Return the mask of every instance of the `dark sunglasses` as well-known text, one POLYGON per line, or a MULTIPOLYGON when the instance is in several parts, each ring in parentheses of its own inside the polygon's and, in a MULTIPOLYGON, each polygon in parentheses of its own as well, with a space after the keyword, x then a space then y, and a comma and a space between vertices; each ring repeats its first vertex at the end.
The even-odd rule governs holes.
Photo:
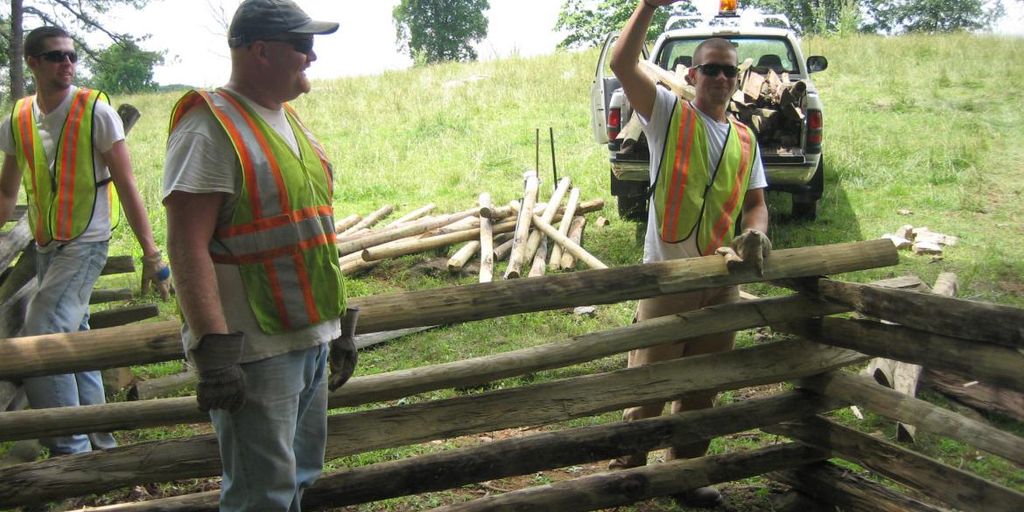
POLYGON ((66 57, 71 63, 76 63, 78 59, 77 53, 74 51, 53 50, 51 51, 45 52, 35 55, 36 58, 41 58, 47 61, 55 63, 63 63, 66 57))
POLYGON ((282 42, 291 45, 294 50, 299 53, 308 54, 312 52, 314 43, 314 39, 311 37, 307 38, 302 38, 292 39, 288 38, 272 39, 267 39, 264 41, 273 42, 282 42))
POLYGON ((703 64, 696 66, 703 75, 710 77, 717 77, 720 73, 724 74, 726 78, 735 78, 738 73, 738 69, 736 66, 711 63, 713 64, 703 64))

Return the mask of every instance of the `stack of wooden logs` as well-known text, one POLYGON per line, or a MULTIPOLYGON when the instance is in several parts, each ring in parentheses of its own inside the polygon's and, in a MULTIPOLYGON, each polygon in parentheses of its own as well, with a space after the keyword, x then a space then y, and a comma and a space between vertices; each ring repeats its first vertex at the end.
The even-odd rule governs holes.
POLYGON ((479 282, 489 282, 493 279, 495 263, 508 258, 505 278, 543 275, 546 270, 573 269, 580 260, 589 268, 603 268, 607 267, 581 246, 586 219, 583 214, 602 210, 603 199, 580 201, 580 189, 571 187, 570 178, 562 178, 546 202, 540 201, 539 179, 533 170, 524 175, 523 199, 504 206, 494 206, 489 193, 480 193, 477 206, 453 213, 427 216, 436 206, 429 204, 410 212, 380 229, 373 229, 374 225, 394 212, 394 206, 387 205, 364 217, 352 214, 336 222, 341 269, 347 276, 373 268, 383 260, 463 244, 448 258, 447 269, 454 273, 460 272, 472 258, 479 257, 479 282))

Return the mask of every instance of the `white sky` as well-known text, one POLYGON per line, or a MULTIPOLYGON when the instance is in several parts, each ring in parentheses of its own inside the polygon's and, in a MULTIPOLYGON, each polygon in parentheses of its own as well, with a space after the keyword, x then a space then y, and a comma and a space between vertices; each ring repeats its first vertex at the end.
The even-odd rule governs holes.
MULTIPOLYGON (((156 68, 154 80, 162 84, 180 83, 206 87, 222 85, 228 79, 229 63, 224 26, 217 21, 216 10, 221 9, 229 20, 240 0, 152 0, 142 12, 121 10, 110 13, 114 27, 130 27, 133 34, 149 33, 153 36, 141 45, 148 50, 167 50, 164 65, 156 68)), ((315 50, 319 58, 306 73, 313 79, 372 74, 394 69, 404 69, 411 65, 410 59, 398 53, 395 43, 392 10, 399 0, 297 0, 298 4, 314 19, 340 22, 341 28, 336 34, 317 37, 315 50)), ((512 55, 529 56, 551 53, 564 36, 552 30, 564 0, 490 0, 488 37, 478 46, 480 59, 504 58, 512 55)), ((1014 0, 1003 0, 1008 12, 997 28, 998 33, 1024 34, 1024 14, 1021 4, 1014 0)), ((705 12, 717 9, 718 0, 693 0, 705 12)))

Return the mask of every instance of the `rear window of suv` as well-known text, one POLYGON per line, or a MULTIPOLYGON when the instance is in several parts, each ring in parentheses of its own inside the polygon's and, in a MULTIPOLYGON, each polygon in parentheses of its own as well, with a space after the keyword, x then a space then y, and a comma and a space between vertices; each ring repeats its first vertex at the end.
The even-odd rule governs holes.
MULTIPOLYGON (((795 74, 799 73, 794 53, 788 41, 781 38, 747 37, 735 36, 727 38, 736 47, 740 64, 747 59, 751 59, 756 70, 760 72, 766 72, 771 69, 778 73, 788 73, 795 74)), ((661 67, 671 71, 681 64, 692 67, 692 56, 696 48, 705 38, 701 38, 682 38, 669 40, 664 44, 657 62, 661 67)))

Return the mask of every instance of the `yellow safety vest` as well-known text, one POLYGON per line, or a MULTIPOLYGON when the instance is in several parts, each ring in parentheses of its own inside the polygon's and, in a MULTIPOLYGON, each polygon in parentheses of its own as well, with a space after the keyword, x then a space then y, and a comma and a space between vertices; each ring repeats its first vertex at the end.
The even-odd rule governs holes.
POLYGON ((238 97, 225 89, 212 92, 192 90, 179 100, 173 110, 170 123, 171 133, 189 109, 199 106, 208 107, 231 140, 241 166, 241 191, 229 224, 218 226, 209 247, 213 262, 238 265, 250 306, 262 330, 272 334, 286 332, 339 317, 345 308, 345 291, 339 264, 334 228, 332 203, 333 175, 324 150, 299 120, 293 109, 286 105, 286 117, 296 136, 300 157, 296 157, 286 142, 238 97))
MULTIPOLYGON (((16 161, 22 171, 22 179, 29 205, 29 223, 37 244, 45 245, 54 240, 65 242, 75 239, 87 229, 93 218, 98 189, 111 180, 96 181, 93 133, 94 110, 98 101, 109 104, 109 97, 100 91, 81 88, 75 92, 57 144, 53 170, 49 166, 34 115, 35 96, 28 96, 17 101, 11 113, 11 123, 16 151, 16 161)), ((115 227, 119 219, 119 205, 113 183, 107 189, 110 207, 111 227, 115 227)))
POLYGON ((732 231, 742 207, 755 157, 756 142, 752 129, 730 118, 730 129, 719 161, 715 167, 709 162, 707 128, 695 108, 688 102, 677 100, 669 125, 660 165, 653 187, 654 208, 659 236, 664 242, 675 243, 687 240, 696 233, 698 253, 705 255, 713 253, 732 231), (717 168, 713 181, 709 181, 713 168, 717 168))

